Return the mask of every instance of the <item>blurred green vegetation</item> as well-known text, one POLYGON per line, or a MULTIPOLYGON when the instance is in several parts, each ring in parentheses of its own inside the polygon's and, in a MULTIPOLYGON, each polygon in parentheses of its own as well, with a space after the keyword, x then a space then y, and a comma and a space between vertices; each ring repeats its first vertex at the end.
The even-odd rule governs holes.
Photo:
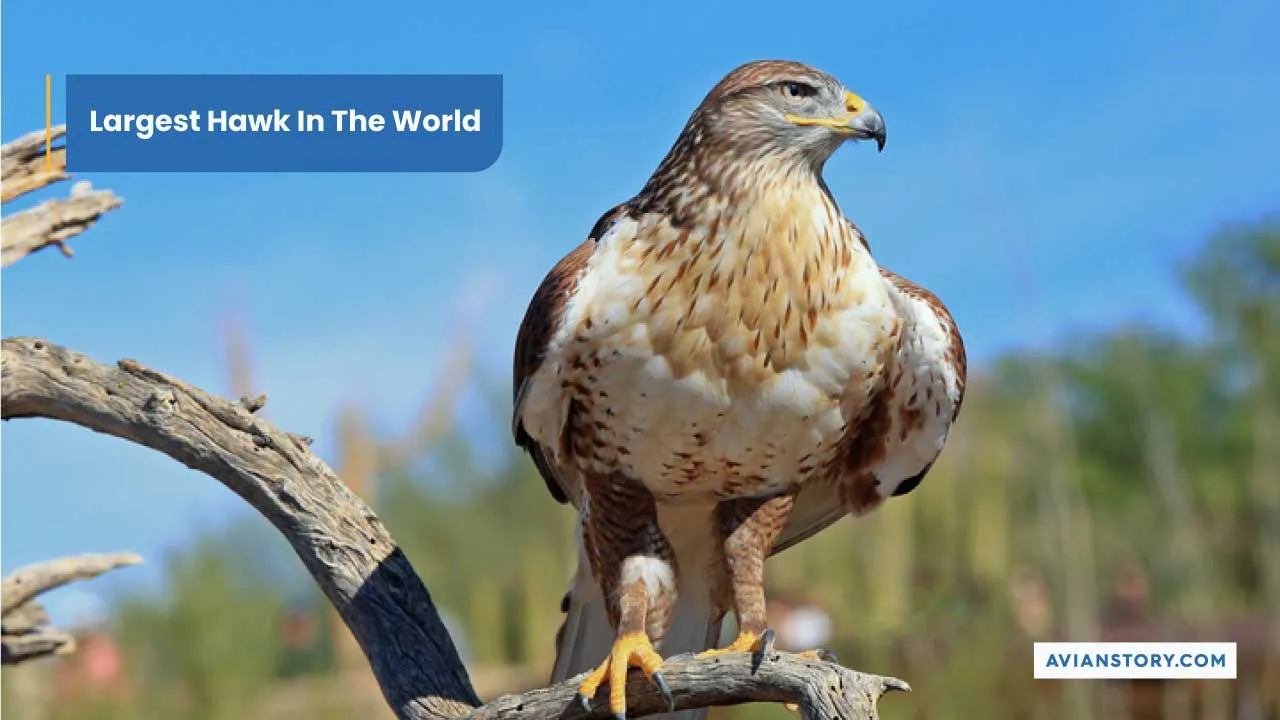
MULTIPOLYGON (((768 567, 770 595, 800 597, 827 610, 833 622, 832 647, 849 667, 906 678, 916 692, 883 701, 884 718, 998 718, 1179 717, 1187 697, 1198 697, 1197 713, 1185 717, 1280 717, 1280 645, 1274 615, 1280 604, 1280 219, 1225 228, 1179 271, 1189 300, 1202 311, 1205 331, 1189 337, 1139 325, 1075 339, 1057 352, 1014 354, 972 372, 968 396, 948 449, 921 489, 856 523, 847 521, 781 556, 768 567), (1030 643, 1036 639, 1086 639, 1129 632, 1142 639, 1241 638, 1241 680, 1206 692, 1156 684, 1154 705, 1113 684, 1033 682, 1030 643), (1133 586, 1151 589, 1134 600, 1133 586)), ((255 517, 173 554, 163 595, 120 600, 109 629, 123 650, 126 670, 110 692, 72 688, 43 713, 10 689, 27 673, 50 673, 36 666, 5 672, 4 710, 11 718, 263 718, 292 716, 268 709, 272 692, 292 679, 337 675, 333 638, 340 635, 318 594, 266 525, 255 517)), ((383 464, 374 504, 424 579, 455 630, 470 667, 530 667, 537 684, 551 662, 560 599, 572 567, 572 513, 551 501, 530 463, 505 442, 505 424, 495 423, 501 446, 454 434, 407 463, 383 464)), ((717 718, 795 718, 780 707, 752 706, 715 711, 717 718)), ((330 717, 369 717, 365 711, 331 711, 330 717)))

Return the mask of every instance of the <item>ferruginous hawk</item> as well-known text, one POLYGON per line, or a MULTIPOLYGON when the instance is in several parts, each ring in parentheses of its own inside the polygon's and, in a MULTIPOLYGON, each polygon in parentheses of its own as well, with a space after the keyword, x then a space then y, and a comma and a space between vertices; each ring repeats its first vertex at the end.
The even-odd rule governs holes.
POLYGON ((584 242, 551 269, 533 298, 518 334, 514 362, 514 431, 516 443, 530 454, 554 498, 577 508, 580 532, 579 570, 566 597, 554 676, 556 681, 590 670, 580 689, 584 703, 608 680, 610 710, 621 719, 626 713, 625 678, 629 667, 638 667, 671 699, 661 672, 663 653, 758 651, 772 640, 765 623, 764 560, 849 514, 860 515, 917 487, 940 453, 962 401, 965 379, 964 348, 951 314, 933 294, 877 265, 860 230, 844 217, 821 175, 825 162, 847 140, 873 140, 883 150, 886 129, 878 111, 827 73, 793 61, 761 61, 740 66, 719 82, 699 105, 670 151, 638 195, 603 214, 584 242), (732 608, 741 634, 728 647, 714 651, 723 616, 732 608))

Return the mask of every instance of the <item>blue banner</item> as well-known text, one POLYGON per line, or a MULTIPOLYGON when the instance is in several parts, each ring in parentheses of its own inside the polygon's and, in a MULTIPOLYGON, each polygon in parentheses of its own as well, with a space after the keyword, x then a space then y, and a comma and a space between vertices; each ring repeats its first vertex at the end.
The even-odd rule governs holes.
POLYGON ((71 75, 66 78, 67 154, 69 172, 477 172, 489 167, 500 157, 503 141, 502 75, 71 75))

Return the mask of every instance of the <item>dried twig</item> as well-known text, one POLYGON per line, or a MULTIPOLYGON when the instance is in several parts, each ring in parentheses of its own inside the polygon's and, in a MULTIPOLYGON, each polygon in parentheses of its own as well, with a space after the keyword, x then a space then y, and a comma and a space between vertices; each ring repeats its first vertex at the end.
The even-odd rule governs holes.
POLYGON ((113 569, 135 565, 142 562, 142 557, 132 553, 98 554, 62 558, 35 564, 18 569, 3 579, 0 585, 0 614, 6 615, 38 595, 71 582, 93 578, 113 569))
POLYGON ((123 201, 109 190, 94 191, 86 181, 73 185, 70 197, 46 201, 33 208, 5 217, 0 225, 0 243, 2 247, 1 267, 7 267, 22 258, 45 247, 55 246, 68 258, 74 254, 65 243, 67 239, 83 232, 94 225, 102 215, 122 205, 123 201))
MULTIPOLYGON (((0 226, 0 267, 6 267, 34 252, 50 246, 57 247, 64 256, 72 258, 73 252, 65 241, 93 226, 102 215, 120 206, 123 201, 108 190, 94 191, 86 181, 74 184, 68 198, 46 201, 34 207, 4 218, 0 226)), ((22 195, 71 177, 66 172, 66 147, 60 144, 52 148, 47 169, 45 154, 46 132, 37 130, 0 147, 0 194, 5 203, 22 195)), ((60 140, 65 134, 65 125, 52 128, 50 140, 60 140)))
POLYGON ((25 633, 50 624, 51 620, 44 608, 38 601, 31 600, 5 614, 0 621, 0 631, 7 635, 25 633))
POLYGON ((68 178, 66 171, 66 148, 60 141, 66 133, 65 124, 52 128, 49 139, 52 145, 47 171, 45 155, 46 132, 42 130, 32 132, 0 147, 0 201, 6 203, 19 196, 68 178))
POLYGON ((45 656, 67 654, 75 649, 74 636, 68 632, 49 626, 49 618, 44 609, 35 599, 38 595, 72 582, 90 579, 113 569, 134 565, 141 562, 141 557, 130 553, 119 553, 107 555, 87 555, 63 558, 22 567, 0 581, 0 646, 3 656, 3 665, 15 664, 45 656))
POLYGON ((38 628, 26 634, 5 635, 0 643, 0 664, 13 665, 48 656, 69 654, 76 649, 75 637, 69 632, 55 628, 38 628))
MULTIPOLYGON (((129 360, 112 367, 35 337, 3 339, 1 413, 3 418, 42 417, 71 422, 156 449, 216 479, 245 499, 285 536, 355 636, 370 663, 387 701, 400 718, 608 718, 602 696, 589 714, 573 705, 574 681, 481 704, 424 585, 380 521, 297 436, 280 431, 242 407, 129 360)), ((755 701, 798 702, 805 719, 850 720, 876 718, 875 702, 886 690, 907 688, 901 681, 856 673, 833 664, 806 660, 790 654, 773 654, 754 670, 747 655, 703 659, 673 658, 663 670, 681 709, 755 701)), ((634 678, 629 692, 635 716, 664 710, 660 700, 643 678, 634 678)))

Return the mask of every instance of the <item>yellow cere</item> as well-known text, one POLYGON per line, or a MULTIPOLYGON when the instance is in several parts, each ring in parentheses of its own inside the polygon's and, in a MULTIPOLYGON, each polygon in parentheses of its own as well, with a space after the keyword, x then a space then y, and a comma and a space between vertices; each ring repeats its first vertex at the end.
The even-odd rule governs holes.
POLYGON ((838 130, 845 130, 844 126, 857 115, 867 108, 867 102, 851 91, 845 90, 845 104, 846 114, 838 117, 812 118, 789 114, 785 116, 788 120, 798 125, 817 125, 829 127, 838 130))
POLYGON ((845 97, 845 106, 849 113, 854 114, 860 113, 866 107, 867 103, 859 96, 851 91, 846 90, 845 97))

